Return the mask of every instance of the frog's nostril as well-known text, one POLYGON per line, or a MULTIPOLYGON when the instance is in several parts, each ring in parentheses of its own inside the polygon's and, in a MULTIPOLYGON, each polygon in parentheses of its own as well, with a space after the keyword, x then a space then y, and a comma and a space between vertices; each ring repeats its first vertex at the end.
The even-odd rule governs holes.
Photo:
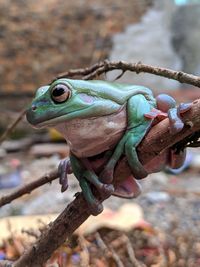
POLYGON ((36 105, 32 105, 32 111, 34 111, 38 108, 37 107, 36 105))

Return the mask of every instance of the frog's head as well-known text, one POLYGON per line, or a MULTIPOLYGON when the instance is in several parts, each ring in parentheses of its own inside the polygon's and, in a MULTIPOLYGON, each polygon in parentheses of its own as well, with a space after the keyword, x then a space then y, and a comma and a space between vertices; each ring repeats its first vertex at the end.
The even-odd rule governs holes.
POLYGON ((36 95, 31 105, 27 111, 27 121, 37 128, 46 126, 55 125, 64 121, 67 121, 74 118, 84 117, 84 114, 88 114, 88 109, 91 114, 92 110, 92 107, 97 100, 97 96, 95 96, 95 93, 90 90, 89 92, 84 91, 83 88, 73 84, 72 80, 66 79, 58 79, 50 85, 41 87, 37 90, 36 95))

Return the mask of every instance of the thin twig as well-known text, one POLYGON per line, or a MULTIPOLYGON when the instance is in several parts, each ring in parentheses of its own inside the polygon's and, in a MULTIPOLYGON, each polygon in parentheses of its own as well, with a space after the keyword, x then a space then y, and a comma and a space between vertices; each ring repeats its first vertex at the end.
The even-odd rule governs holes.
POLYGON ((96 240, 99 247, 101 248, 102 252, 106 254, 107 252, 107 247, 100 234, 98 233, 100 232, 96 232, 95 235, 96 240))
POLYGON ((26 112, 26 109, 23 109, 20 113, 18 117, 15 119, 16 120, 12 122, 5 131, 0 138, 0 144, 9 136, 18 124, 23 118, 26 112))
POLYGON ((27 194, 32 193, 30 192, 41 186, 47 183, 49 183, 58 178, 58 171, 56 170, 54 170, 49 173, 44 175, 40 178, 25 185, 11 193, 0 198, 0 207, 1 207, 24 195, 27 194))
POLYGON ((99 232, 98 231, 95 235, 95 237, 97 241, 99 246, 104 254, 104 256, 108 259, 112 258, 115 262, 116 266, 120 267, 124 267, 124 265, 120 258, 117 254, 115 250, 111 245, 109 246, 105 243, 101 236, 99 232))
POLYGON ((157 245, 157 246, 160 256, 161 259, 159 263, 159 267, 166 267, 168 266, 168 262, 167 257, 165 251, 163 247, 163 245, 161 241, 158 236, 157 234, 155 237, 157 245))
POLYGON ((67 78, 80 77, 85 80, 88 80, 96 78, 100 76, 101 75, 113 70, 121 70, 123 74, 124 72, 129 71, 134 72, 138 74, 143 72, 152 74, 179 81, 181 83, 185 83, 200 87, 200 77, 180 71, 175 71, 170 69, 157 67, 145 64, 140 63, 142 62, 134 63, 128 63, 124 61, 113 62, 107 60, 93 65, 90 67, 82 69, 69 70, 69 71, 58 75, 55 79, 62 78, 67 78))
POLYGON ((87 242, 84 237, 83 235, 80 235, 78 239, 79 244, 81 248, 81 252, 80 253, 81 259, 80 266, 83 267, 89 267, 90 257, 88 249, 86 243, 87 242))
POLYGON ((114 247, 113 249, 110 245, 109 248, 112 254, 112 256, 115 262, 117 267, 125 267, 123 263, 118 255, 114 249, 114 247))
POLYGON ((79 76, 84 76, 89 74, 93 72, 100 67, 99 66, 100 63, 97 63, 91 66, 91 67, 76 69, 73 70, 73 69, 63 73, 61 73, 56 76, 54 80, 62 78, 70 77, 79 76))
POLYGON ((124 242, 126 246, 127 252, 130 260, 133 266, 134 267, 146 267, 146 265, 140 262, 136 259, 134 250, 130 241, 128 237, 127 235, 126 237, 125 233, 123 236, 124 242))

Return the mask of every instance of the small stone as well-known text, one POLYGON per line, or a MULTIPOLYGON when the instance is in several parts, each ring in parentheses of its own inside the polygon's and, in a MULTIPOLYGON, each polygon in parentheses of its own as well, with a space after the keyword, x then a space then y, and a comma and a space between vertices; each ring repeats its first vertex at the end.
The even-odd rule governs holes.
POLYGON ((147 200, 153 203, 162 202, 168 202, 170 199, 169 193, 168 195, 166 192, 157 191, 153 191, 148 193, 144 196, 148 199, 147 200))

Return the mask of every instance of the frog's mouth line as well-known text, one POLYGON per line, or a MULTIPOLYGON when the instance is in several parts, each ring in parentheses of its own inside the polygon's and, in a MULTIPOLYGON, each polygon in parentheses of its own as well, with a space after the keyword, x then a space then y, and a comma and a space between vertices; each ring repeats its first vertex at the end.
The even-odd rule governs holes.
MULTIPOLYGON (((51 119, 40 122, 37 123, 36 121, 35 125, 33 122, 33 126, 36 128, 41 128, 54 126, 60 123, 63 123, 73 119, 74 118, 73 117, 75 118, 76 116, 71 116, 72 118, 68 118, 70 114, 71 115, 72 115, 76 112, 72 112, 64 115, 57 116, 59 117, 51 118, 51 119)), ((80 111, 82 111, 81 109, 80 111)))
POLYGON ((82 112, 86 112, 85 111, 90 108, 88 107, 81 109, 74 112, 70 112, 66 114, 62 115, 59 115, 60 112, 56 113, 54 117, 49 119, 48 120, 41 117, 39 118, 35 117, 34 119, 34 111, 31 110, 33 109, 28 110, 26 116, 28 121, 33 127, 37 128, 41 128, 54 126, 58 124, 66 121, 66 122, 74 118, 79 117, 83 117, 82 114, 82 112))
MULTIPOLYGON (((107 113, 102 114, 100 111, 99 115, 93 115, 87 112, 91 107, 91 106, 77 111, 68 113, 64 115, 62 115, 52 118, 51 119, 39 122, 35 121, 35 123, 33 122, 29 122, 36 128, 38 128, 51 127, 61 123, 67 122, 73 119, 79 118, 82 119, 92 119, 96 118, 100 116, 102 117, 107 116, 113 114, 113 115, 118 113, 122 111, 124 109, 124 105, 114 112, 107 113)), ((102 111, 104 111, 103 108, 102 111)))

